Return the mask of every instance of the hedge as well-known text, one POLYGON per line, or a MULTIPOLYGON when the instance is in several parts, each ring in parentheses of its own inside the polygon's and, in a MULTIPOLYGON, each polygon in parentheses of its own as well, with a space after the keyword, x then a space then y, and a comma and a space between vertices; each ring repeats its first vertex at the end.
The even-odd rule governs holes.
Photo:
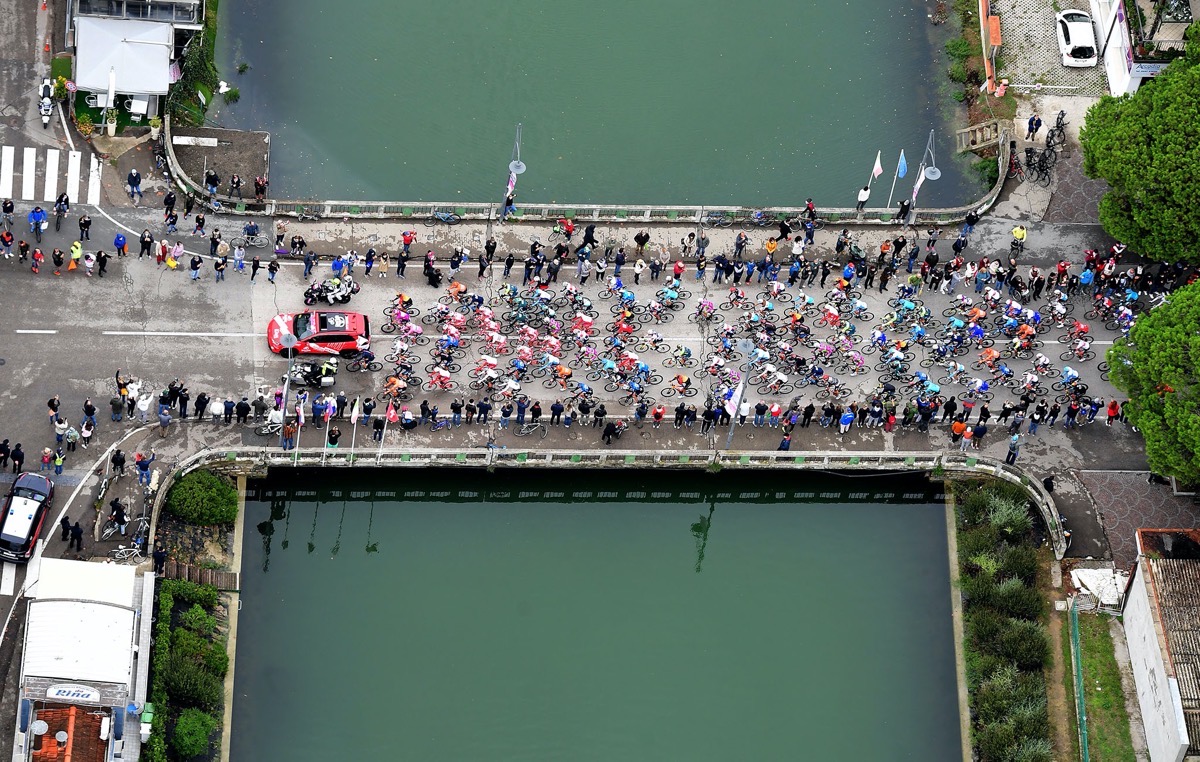
POLYGON ((187 709, 182 712, 176 722, 172 739, 172 746, 181 757, 190 759, 207 751, 209 747, 209 738, 219 724, 216 718, 205 712, 195 709, 187 709))

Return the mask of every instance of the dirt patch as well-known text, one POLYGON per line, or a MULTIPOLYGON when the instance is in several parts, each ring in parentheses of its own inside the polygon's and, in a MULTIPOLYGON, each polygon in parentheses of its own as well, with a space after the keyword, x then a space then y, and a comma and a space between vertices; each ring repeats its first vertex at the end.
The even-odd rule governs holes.
POLYGON ((165 512, 160 517, 156 530, 156 542, 167 551, 168 557, 179 563, 211 568, 227 569, 232 559, 233 531, 222 527, 199 527, 188 524, 165 512))

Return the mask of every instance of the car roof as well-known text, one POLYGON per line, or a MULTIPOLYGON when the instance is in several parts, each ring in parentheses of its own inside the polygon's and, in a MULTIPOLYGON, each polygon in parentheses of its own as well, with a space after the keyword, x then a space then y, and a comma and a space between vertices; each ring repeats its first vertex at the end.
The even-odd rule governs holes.
POLYGON ((1067 10, 1058 14, 1059 18, 1070 23, 1090 23, 1091 19, 1090 15, 1085 12, 1077 10, 1067 10))
POLYGON ((20 475, 15 481, 13 485, 13 489, 20 488, 32 489, 47 495, 52 491, 53 485, 50 479, 35 473, 25 472, 20 475))
POLYGON ((347 331, 354 332, 361 331, 366 322, 363 314, 350 312, 317 312, 318 331, 347 331))
POLYGON ((3 517, 3 524, 0 530, 0 537, 22 542, 27 538, 43 502, 23 497, 13 497, 9 503, 3 517))

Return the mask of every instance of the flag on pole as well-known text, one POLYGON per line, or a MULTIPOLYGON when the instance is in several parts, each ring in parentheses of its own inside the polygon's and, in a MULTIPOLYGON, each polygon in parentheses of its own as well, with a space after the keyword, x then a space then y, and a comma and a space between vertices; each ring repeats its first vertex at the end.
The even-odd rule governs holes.
POLYGON ((297 401, 295 408, 297 420, 297 427, 302 428, 305 424, 305 420, 303 402, 297 401))
POLYGON ((355 423, 357 422, 361 415, 360 408, 360 398, 356 397, 352 406, 350 416, 351 421, 355 423))
POLYGON ((872 172, 872 177, 877 178, 883 173, 883 169, 881 163, 881 151, 877 151, 877 155, 872 172))
POLYGON ((903 148, 900 154, 897 173, 898 173, 898 177, 902 178, 906 176, 907 170, 907 164, 903 148))
POLYGON ((399 416, 392 402, 389 401, 385 415, 386 421, 393 424, 399 422, 399 416))
POLYGON ((912 201, 915 203, 919 190, 923 183, 925 179, 925 175, 923 171, 921 171, 915 184, 912 195, 912 201))
POLYGON ((335 404, 331 401, 327 401, 324 408, 323 413, 323 420, 327 425, 333 415, 335 407, 335 404))

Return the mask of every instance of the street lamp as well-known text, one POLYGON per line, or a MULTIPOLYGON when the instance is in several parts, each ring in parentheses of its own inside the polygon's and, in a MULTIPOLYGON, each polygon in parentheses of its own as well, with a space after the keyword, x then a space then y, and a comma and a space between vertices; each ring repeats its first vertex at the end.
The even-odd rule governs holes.
POLYGON ((282 450, 284 446, 284 429, 286 425, 290 380, 296 354, 293 350, 297 343, 297 338, 292 334, 284 332, 280 338, 280 343, 288 355, 289 361, 287 373, 285 377, 281 405, 281 412, 283 413, 279 444, 282 450))
MULTIPOLYGON (((731 449, 736 423, 736 416, 742 404, 745 394, 745 377, 739 381, 734 409, 731 413, 731 421, 725 445, 726 450, 731 449)), ((740 338, 737 343, 737 350, 744 356, 748 356, 754 350, 755 346, 754 342, 746 338, 740 338)))

